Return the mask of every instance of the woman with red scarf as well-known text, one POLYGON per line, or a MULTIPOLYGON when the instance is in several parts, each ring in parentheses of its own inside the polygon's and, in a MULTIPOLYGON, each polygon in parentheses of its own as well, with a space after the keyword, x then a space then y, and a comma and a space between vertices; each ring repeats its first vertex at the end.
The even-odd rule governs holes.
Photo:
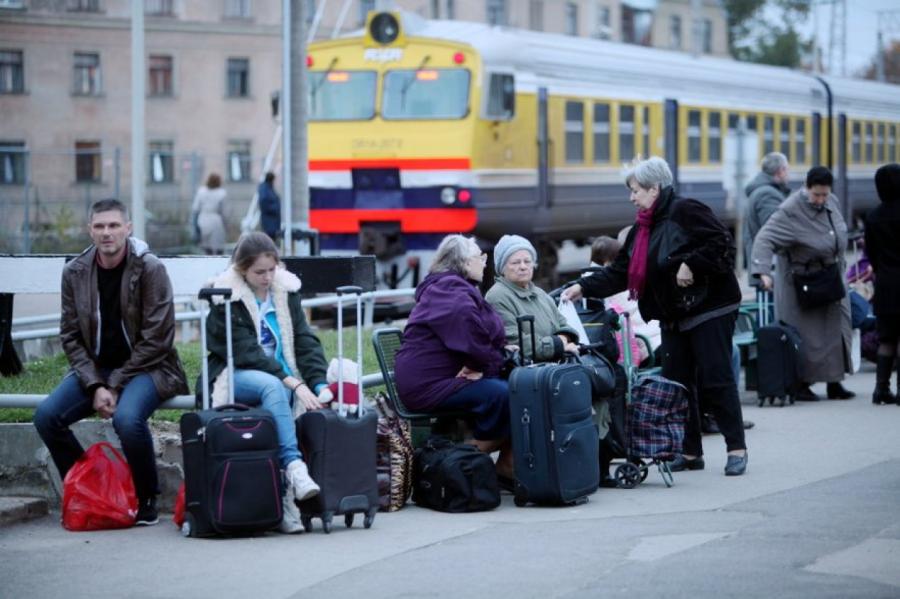
POLYGON ((741 296, 734 270, 735 245, 728 231, 704 203, 675 195, 671 170, 662 158, 652 157, 631 164, 625 178, 631 201, 638 210, 636 223, 614 261, 602 270, 581 278, 564 292, 563 297, 576 301, 583 296, 603 298, 627 289, 646 321, 658 320, 661 326, 663 375, 691 389, 688 418, 682 454, 669 464, 673 471, 704 470, 699 405, 709 406, 726 441, 727 451, 726 475, 735 476, 746 473, 748 459, 744 436, 742 412, 736 383, 731 367, 732 338, 741 296))

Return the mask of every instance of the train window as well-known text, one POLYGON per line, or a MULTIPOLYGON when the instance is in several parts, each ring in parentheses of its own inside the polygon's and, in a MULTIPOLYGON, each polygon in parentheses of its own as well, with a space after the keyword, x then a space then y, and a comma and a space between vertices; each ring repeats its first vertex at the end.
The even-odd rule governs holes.
POLYGON ((796 126, 794 140, 794 161, 799 164, 804 164, 807 162, 806 153, 806 119, 798 119, 796 122, 796 126))
POLYGON ((865 152, 865 157, 864 159, 867 164, 873 162, 873 124, 870 122, 865 124, 865 138, 864 142, 865 152))
POLYGON ((514 77, 510 74, 502 74, 494 73, 490 75, 487 107, 486 112, 486 117, 491 120, 508 120, 512 119, 515 113, 515 100, 514 77))
POLYGON ((727 119, 728 129, 729 133, 735 132, 737 131, 740 118, 740 115, 735 113, 728 113, 727 119))
POLYGON ((468 103, 470 74, 468 70, 458 69, 396 69, 386 71, 384 78, 382 104, 382 118, 389 120, 458 119, 464 118, 468 113, 468 103))
POLYGON ((747 115, 747 131, 758 131, 758 119, 757 115, 747 115))
POLYGON ((884 123, 879 123, 877 130, 877 161, 880 165, 880 163, 884 162, 884 149, 885 127, 884 123))
POLYGON ((790 118, 786 117, 782 117, 780 120, 779 135, 780 144, 779 145, 779 151, 790 159, 791 156, 790 151, 790 118))
POLYGON ((721 161, 721 113, 711 111, 708 115, 708 162, 717 163, 721 161))
POLYGON ((582 102, 578 101, 567 101, 565 105, 565 161, 571 163, 580 163, 584 161, 584 107, 582 102))
POLYGON ((610 105, 606 103, 597 103, 593 105, 593 131, 594 163, 606 163, 610 161, 610 105))
POLYGON ((650 146, 650 110, 648 106, 644 106, 642 109, 642 122, 641 126, 642 138, 642 152, 644 157, 655 155, 650 146))
POLYGON ((688 124, 687 131, 688 147, 687 156, 688 162, 696 163, 701 161, 701 113, 697 110, 688 110, 688 124))
POLYGON ((630 161, 635 155, 635 110, 634 106, 626 105, 619 105, 619 155, 620 161, 630 161))
POLYGON ((763 140, 764 142, 763 153, 766 154, 773 152, 775 148, 774 141, 774 118, 770 116, 765 116, 763 119, 763 140))
POLYGON ((367 120, 373 118, 375 111, 376 71, 309 71, 309 118, 313 121, 351 120, 367 120))
POLYGON ((862 158, 861 149, 861 123, 857 122, 853 122, 852 126, 851 141, 851 162, 856 163, 860 163, 862 158))
POLYGON ((887 161, 889 162, 897 160, 896 152, 897 142, 897 124, 893 125, 888 125, 888 136, 887 142, 888 146, 888 152, 887 161))

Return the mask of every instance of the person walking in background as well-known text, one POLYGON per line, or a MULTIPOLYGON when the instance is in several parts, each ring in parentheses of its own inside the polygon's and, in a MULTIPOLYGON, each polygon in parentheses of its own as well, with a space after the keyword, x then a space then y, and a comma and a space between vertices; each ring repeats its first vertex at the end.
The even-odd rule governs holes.
POLYGON ((224 202, 226 198, 226 192, 221 186, 221 177, 215 173, 210 173, 205 185, 200 187, 194 197, 192 208, 192 219, 199 230, 199 245, 207 255, 221 255, 224 251, 226 233, 224 219, 224 202))
POLYGON ((62 277, 60 339, 71 368, 62 381, 36 409, 33 422, 63 479, 84 451, 69 427, 76 422, 95 414, 111 420, 131 470, 138 502, 136 525, 152 525, 158 522, 156 499, 159 489, 153 442, 147 420, 163 400, 188 391, 185 375, 174 344, 175 318, 172 288, 164 264, 149 252, 146 243, 131 237, 132 227, 125 206, 115 198, 97 201, 91 208, 89 232, 93 245, 65 266, 62 277))
POLYGON ((892 394, 890 388, 890 377, 900 349, 900 164, 892 163, 880 167, 875 174, 875 184, 881 203, 867 214, 865 225, 865 245, 874 274, 874 309, 879 343, 876 358, 876 385, 873 395, 873 404, 896 404, 900 395, 900 370, 898 368, 897 395, 892 394))
MULTIPOLYGON (((244 234, 237 243, 229 268, 215 279, 213 287, 232 289, 232 339, 234 362, 234 400, 238 403, 261 406, 272 413, 277 429, 280 461, 287 481, 284 502, 284 514, 280 529, 284 533, 301 532, 299 508, 293 500, 301 501, 316 495, 320 489, 310 476, 298 446, 294 418, 304 411, 322 408, 318 396, 327 386, 325 357, 320 341, 309 327, 301 305, 300 280, 280 264, 278 251, 271 239, 261 232, 244 234)), ((207 321, 209 377, 213 407, 227 403, 227 378, 225 374, 227 354, 224 303, 214 303, 207 321)))
POLYGON ((258 205, 260 212, 260 224, 263 231, 277 244, 282 234, 281 211, 281 200, 274 188, 274 181, 276 177, 274 173, 270 171, 265 174, 264 181, 259 184, 257 192, 258 200, 258 205))
POLYGON ((820 399, 809 386, 816 381, 827 381, 827 398, 832 399, 850 399, 856 395, 841 385, 845 373, 851 373, 851 315, 849 299, 845 292, 843 299, 813 308, 801 308, 794 285, 794 272, 812 273, 837 263, 839 274, 844 272, 844 256, 847 245, 847 227, 841 213, 837 198, 832 194, 833 176, 827 168, 818 165, 807 172, 805 188, 793 193, 770 218, 757 234, 752 250, 750 269, 751 275, 759 279, 762 290, 774 289, 775 318, 797 328, 803 341, 800 375, 803 386, 795 396, 798 400, 815 401, 820 399), (772 260, 777 254, 774 277, 772 273, 772 260))
POLYGON ((637 220, 612 264, 588 276, 584 276, 562 293, 565 299, 576 300, 583 296, 606 297, 627 289, 638 302, 643 318, 659 320, 662 332, 662 375, 691 389, 683 450, 670 465, 673 471, 704 469, 699 406, 702 400, 713 412, 726 441, 727 451, 726 475, 735 476, 746 473, 748 460, 739 397, 730 362, 735 321, 741 298, 739 286, 734 273, 735 244, 727 230, 706 205, 696 200, 679 197, 674 190, 672 173, 667 163, 657 156, 631 163, 625 178, 631 201, 638 210, 637 220))
POLYGON ((761 163, 761 170, 745 188, 747 203, 745 211, 743 239, 744 247, 744 263, 749 264, 752 252, 753 241, 761 228, 775 212, 790 193, 790 189, 787 185, 789 174, 789 165, 786 156, 779 152, 772 152, 765 155, 761 163))

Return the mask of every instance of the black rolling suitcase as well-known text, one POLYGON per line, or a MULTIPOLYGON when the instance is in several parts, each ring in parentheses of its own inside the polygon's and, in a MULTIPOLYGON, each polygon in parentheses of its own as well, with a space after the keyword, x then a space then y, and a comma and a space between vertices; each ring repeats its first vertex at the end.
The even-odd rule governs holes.
MULTIPOLYGON (((516 480, 514 502, 521 507, 528 503, 562 505, 582 502, 599 487, 598 431, 593 422, 591 385, 587 372, 580 364, 568 363, 561 364, 543 363, 514 368, 509 379, 512 447, 516 480)), ((520 341, 522 337, 522 323, 527 321, 531 323, 532 358, 534 354, 534 317, 527 315, 518 318, 520 341)))
POLYGON ((203 410, 182 415, 180 420, 185 484, 185 517, 181 532, 186 536, 234 535, 258 533, 277 528, 282 518, 282 477, 279 463, 277 430, 271 414, 266 410, 234 404, 233 392, 234 388, 231 331, 230 289, 207 288, 200 291, 199 299, 209 301, 216 296, 224 296, 227 343, 227 372, 230 404, 211 409, 208 371, 206 360, 206 313, 201 309, 202 383, 203 410))
MULTIPOLYGON (((757 390, 759 406, 762 407, 768 398, 770 405, 775 403, 776 397, 780 402, 780 406, 784 406, 786 401, 793 404, 795 395, 800 387, 800 375, 799 371, 802 348, 802 340, 796 328, 784 322, 762 326, 757 330, 758 366, 758 379, 757 390)), ((768 307, 764 305, 759 312, 764 321, 769 312, 768 307)))
MULTIPOLYGON (((364 514, 364 528, 370 527, 379 508, 376 456, 377 438, 377 414, 374 410, 366 411, 361 392, 357 416, 348 415, 343 404, 343 373, 339 368, 338 395, 338 411, 323 409, 304 413, 297 419, 297 436, 311 477, 322 489, 317 496, 299 503, 302 523, 307 532, 312 531, 312 518, 321 518, 324 532, 330 533, 334 515, 343 515, 347 528, 352 526, 355 513, 364 514)), ((345 293, 355 293, 357 303, 357 362, 361 370, 362 361, 361 288, 348 286, 337 288, 338 299, 338 359, 343 358, 343 307, 341 299, 345 293)))

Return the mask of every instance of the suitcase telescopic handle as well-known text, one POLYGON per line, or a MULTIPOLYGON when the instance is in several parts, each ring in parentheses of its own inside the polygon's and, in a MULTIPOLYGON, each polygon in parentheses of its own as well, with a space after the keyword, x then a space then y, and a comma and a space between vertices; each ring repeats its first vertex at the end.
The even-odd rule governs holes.
POLYGON ((345 294, 356 294, 357 360, 357 384, 358 390, 357 417, 362 418, 364 411, 362 387, 362 324, 361 297, 363 290, 361 286, 347 285, 336 288, 337 302, 338 358, 339 363, 338 372, 338 398, 339 412, 342 416, 346 416, 346 410, 344 404, 343 365, 343 306, 342 299, 345 294))
POLYGON ((225 299, 230 299, 232 295, 232 288, 218 288, 208 287, 200 290, 198 294, 198 299, 208 301, 215 297, 221 296, 225 299))
POLYGON ((534 326, 535 318, 533 315, 525 314, 527 315, 521 315, 516 318, 519 339, 520 349, 522 353, 523 359, 526 363, 533 363, 536 358, 535 325, 534 326), (526 361, 525 358, 525 354, 523 330, 523 323, 527 322, 530 323, 531 355, 531 359, 526 361))

